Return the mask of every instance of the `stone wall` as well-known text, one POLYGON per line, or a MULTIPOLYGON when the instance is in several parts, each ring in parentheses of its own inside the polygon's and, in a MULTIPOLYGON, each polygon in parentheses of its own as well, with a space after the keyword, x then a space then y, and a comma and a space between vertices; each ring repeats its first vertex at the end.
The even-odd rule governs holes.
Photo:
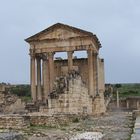
POLYGON ((1 115, 0 118, 0 129, 22 129, 26 128, 30 126, 44 126, 55 127, 59 127, 61 125, 67 125, 72 122, 76 120, 77 118, 78 120, 82 118, 82 116, 78 116, 74 114, 67 114, 63 115, 61 114, 53 115, 49 115, 43 114, 39 112, 37 113, 31 113, 27 115, 1 115))
POLYGON ((92 113, 92 99, 88 93, 88 89, 86 88, 84 83, 82 81, 80 76, 77 76, 76 78, 69 80, 69 89, 64 92, 66 93, 60 94, 59 93, 57 98, 49 98, 48 101, 48 108, 46 110, 42 108, 40 111, 45 112, 50 115, 55 114, 63 113, 64 114, 76 114, 78 115, 87 114, 91 115, 92 113))
MULTIPOLYGON (((81 58, 79 59, 73 59, 73 67, 76 67, 74 68, 78 69, 79 72, 83 82, 85 83, 86 87, 88 87, 88 65, 87 58, 81 58)), ((104 67, 104 59, 102 59, 98 58, 98 81, 99 93, 103 93, 105 90, 105 82, 104 67)), ((53 77, 58 77, 63 75, 63 74, 68 73, 68 69, 63 73, 63 67, 67 67, 68 65, 68 61, 66 60, 55 60, 55 67, 54 65, 55 69, 54 68, 55 72, 55 76, 53 77)), ((95 90, 96 88, 96 66, 93 66, 94 70, 94 80, 93 84, 95 90)))
POLYGON ((10 129, 10 128, 15 129, 20 129, 25 128, 29 126, 29 121, 28 121, 24 118, 27 118, 22 116, 16 115, 1 115, 0 118, 0 128, 3 129, 3 128, 10 129))
POLYGON ((4 113, 18 113, 25 112, 25 101, 24 103, 21 99, 17 98, 16 101, 8 106, 9 105, 5 106, 4 111, 4 113))
POLYGON ((72 122, 77 118, 80 119, 79 116, 78 116, 74 114, 66 114, 64 115, 60 114, 54 115, 50 115, 50 116, 45 114, 35 113, 37 114, 32 114, 29 116, 30 120, 30 124, 34 126, 43 126, 58 127, 60 125, 66 125, 72 122))
POLYGON ((8 114, 15 113, 24 112, 25 108, 25 102, 24 102, 17 96, 13 94, 7 94, 9 93, 5 94, 0 93, 0 112, 3 113, 8 114))
MULTIPOLYGON (((83 82, 80 75, 74 76, 74 77, 69 79, 68 85, 68 89, 61 91, 65 93, 62 93, 54 92, 50 97, 48 100, 48 107, 43 106, 41 107, 40 108, 40 112, 45 113, 49 115, 60 114, 66 114, 85 115, 92 115, 104 113, 106 110, 105 102, 103 93, 99 93, 99 96, 95 97, 94 98, 89 95, 88 90, 86 86, 83 82)), ((59 81, 58 82, 59 84, 59 81)), ((67 83, 66 84, 67 86, 67 83)))
POLYGON ((3 93, 5 90, 6 86, 2 84, 0 84, 0 93, 3 93))
MULTIPOLYGON (((78 69, 83 81, 87 84, 85 85, 88 85, 88 65, 87 58, 83 58, 79 59, 73 59, 73 65, 74 67, 78 67, 78 69)), ((55 69, 54 68, 55 72, 55 76, 53 77, 59 77, 59 76, 63 75, 62 67, 65 67, 63 66, 67 67, 68 65, 68 61, 66 60, 55 60, 55 67, 54 65, 55 69)), ((68 73, 68 72, 69 71, 65 72, 68 73)))

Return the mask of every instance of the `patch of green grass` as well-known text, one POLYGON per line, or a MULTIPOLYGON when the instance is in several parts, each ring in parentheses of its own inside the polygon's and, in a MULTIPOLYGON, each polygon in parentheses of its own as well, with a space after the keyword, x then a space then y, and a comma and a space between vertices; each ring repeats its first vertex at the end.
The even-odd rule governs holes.
POLYGON ((121 87, 119 88, 118 89, 120 97, 134 96, 140 96, 140 84, 121 84, 121 87))
POLYGON ((32 125, 31 123, 30 128, 31 129, 35 129, 33 130, 38 129, 49 129, 58 128, 56 126, 52 126, 42 125, 32 125))
POLYGON ((74 123, 78 123, 79 122, 79 118, 75 118, 71 121, 74 123))
POLYGON ((41 129, 64 129, 65 131, 65 127, 70 126, 68 124, 64 124, 58 125, 59 124, 53 125, 36 125, 30 124, 30 127, 29 128, 34 130, 41 129))
POLYGON ((61 129, 62 131, 66 131, 67 129, 63 127, 61 129))

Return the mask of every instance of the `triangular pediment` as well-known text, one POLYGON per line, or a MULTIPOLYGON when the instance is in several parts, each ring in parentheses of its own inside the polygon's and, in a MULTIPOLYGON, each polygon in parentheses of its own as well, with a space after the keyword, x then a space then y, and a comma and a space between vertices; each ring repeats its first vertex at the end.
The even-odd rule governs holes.
POLYGON ((85 31, 78 28, 77 28, 67 25, 59 23, 55 24, 44 30, 26 39, 27 42, 39 40, 40 42, 40 40, 51 39, 67 39, 77 37, 89 36, 93 36, 94 35, 90 32, 85 31))
POLYGON ((85 35, 78 33, 76 33, 74 32, 63 28, 60 28, 56 29, 53 31, 49 33, 46 33, 45 35, 45 33, 39 37, 40 40, 49 39, 66 39, 74 37, 83 36, 85 35))

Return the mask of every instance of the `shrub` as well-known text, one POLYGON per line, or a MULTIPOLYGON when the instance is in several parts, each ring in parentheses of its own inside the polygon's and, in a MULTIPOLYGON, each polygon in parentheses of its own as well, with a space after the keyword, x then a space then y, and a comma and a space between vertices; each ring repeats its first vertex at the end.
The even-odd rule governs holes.
POLYGON ((79 118, 74 118, 72 122, 74 123, 78 123, 79 122, 79 118))

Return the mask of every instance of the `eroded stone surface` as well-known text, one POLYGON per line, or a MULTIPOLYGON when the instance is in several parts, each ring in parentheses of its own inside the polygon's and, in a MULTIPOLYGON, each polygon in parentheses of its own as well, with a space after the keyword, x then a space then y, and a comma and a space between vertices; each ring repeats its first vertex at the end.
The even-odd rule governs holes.
POLYGON ((46 138, 55 140, 59 139, 64 140, 68 140, 71 138, 72 138, 78 134, 80 134, 86 132, 100 132, 104 135, 103 139, 106 140, 126 140, 131 137, 130 136, 132 132, 132 129, 133 123, 131 114, 130 114, 126 112, 118 112, 116 113, 112 112, 114 113, 109 113, 101 117, 96 117, 86 118, 83 120, 79 120, 79 122, 75 123, 71 123, 68 125, 61 126, 61 125, 56 128, 54 127, 48 127, 44 128, 34 127, 27 131, 32 133, 29 134, 34 135, 30 137, 31 140, 36 138, 37 139, 42 138, 42 140, 46 138))

